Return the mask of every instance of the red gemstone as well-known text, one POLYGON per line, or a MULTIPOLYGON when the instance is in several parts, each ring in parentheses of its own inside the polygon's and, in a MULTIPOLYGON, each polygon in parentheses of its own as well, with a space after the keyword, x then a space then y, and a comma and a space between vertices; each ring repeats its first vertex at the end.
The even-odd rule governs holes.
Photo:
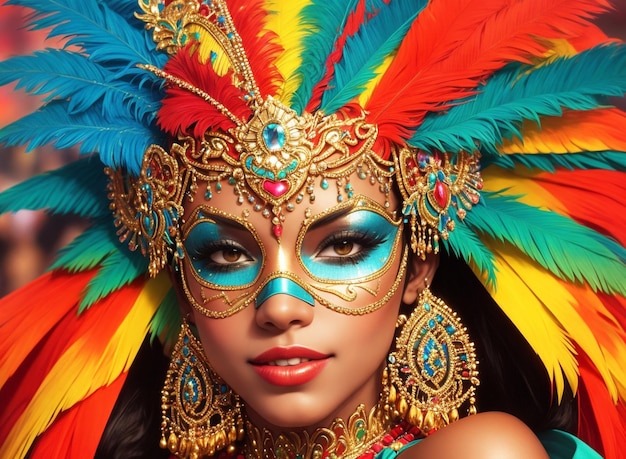
POLYGON ((449 195, 449 191, 446 185, 442 181, 437 180, 435 185, 434 192, 434 198, 436 202, 442 209, 447 207, 449 202, 450 197, 449 195))
POLYGON ((273 225, 272 229, 273 233, 276 238, 280 238, 282 236, 283 232, 283 226, 281 225, 273 225))
POLYGON ((263 189, 271 194, 276 197, 282 196, 284 194, 289 190, 289 184, 286 180, 277 181, 265 180, 263 183, 263 189))

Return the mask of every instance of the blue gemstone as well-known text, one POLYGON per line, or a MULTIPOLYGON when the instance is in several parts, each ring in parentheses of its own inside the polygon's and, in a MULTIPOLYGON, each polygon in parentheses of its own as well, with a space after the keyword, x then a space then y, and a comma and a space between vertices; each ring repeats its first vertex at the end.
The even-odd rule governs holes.
POLYGON ((284 147, 285 141, 285 134, 283 126, 277 123, 270 123, 264 127, 263 132, 263 139, 267 148, 271 151, 276 151, 280 150, 284 147))

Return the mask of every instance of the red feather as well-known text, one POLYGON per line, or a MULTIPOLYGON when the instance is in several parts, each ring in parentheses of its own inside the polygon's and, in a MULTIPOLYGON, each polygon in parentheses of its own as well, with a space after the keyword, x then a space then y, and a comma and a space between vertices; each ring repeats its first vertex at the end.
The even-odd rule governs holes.
MULTIPOLYGON (((95 271, 85 273, 68 274, 64 273, 50 274, 17 292, 17 296, 30 296, 29 300, 19 304, 37 322, 58 302, 69 305, 59 319, 52 324, 49 320, 45 330, 41 325, 43 335, 34 332, 35 338, 30 337, 29 320, 20 325, 4 322, 2 329, 3 336, 7 331, 5 325, 16 329, 21 339, 2 339, 2 343, 9 342, 17 343, 34 342, 24 357, 20 358, 21 364, 14 372, 10 373, 11 377, 0 391, 0 400, 6 401, 0 406, 0 417, 3 421, 0 426, 0 445, 5 442, 9 433, 28 405, 48 373, 63 354, 78 340, 83 340, 82 351, 98 359, 107 344, 134 303, 145 281, 139 280, 111 294, 92 306, 80 315, 76 313, 80 296, 76 291, 76 283, 83 285, 93 276, 95 271), (24 304, 30 304, 31 308, 25 308, 24 304)), ((19 303, 8 302, 6 306, 15 306, 19 303)), ((68 378, 68 387, 72 384, 71 378, 68 378)), ((4 303, 0 309, 5 314, 4 303)))
POLYGON ((616 404, 611 400, 603 380, 583 353, 579 358, 581 378, 582 382, 579 393, 579 437, 595 449, 607 459, 618 459, 623 457, 623 449, 626 442, 626 407, 623 401, 616 404))
POLYGON ((29 284, 0 299, 0 367, 3 371, 0 375, 0 388, 4 385, 8 376, 14 373, 27 356, 41 341, 69 312, 73 311, 85 287, 97 272, 93 270, 84 272, 71 274, 60 271, 47 273, 29 284), (14 345, 19 342, 19 346, 14 345))
POLYGON ((418 126, 427 112, 446 110, 452 101, 469 95, 479 83, 510 62, 531 62, 533 57, 542 57, 548 47, 539 38, 579 37, 587 28, 588 18, 605 10, 608 6, 605 0, 540 0, 525 2, 506 0, 433 0, 418 17, 401 45, 396 58, 375 89, 366 107, 370 121, 379 125, 380 136, 387 142, 402 143, 412 134, 412 130, 403 126, 418 126))
POLYGON ((274 41, 277 37, 274 32, 263 30, 267 13, 264 0, 247 0, 245 1, 229 1, 229 8, 234 24, 241 39, 256 82, 262 95, 275 95, 283 80, 275 64, 278 55, 283 51, 281 46, 274 41))
POLYGON ((313 87, 311 98, 305 110, 311 113, 319 107, 323 94, 334 75, 334 71, 335 65, 342 59, 345 43, 348 38, 356 34, 363 23, 369 17, 366 13, 366 4, 364 0, 360 0, 355 10, 348 17, 344 28, 341 35, 336 40, 333 50, 329 55, 325 63, 326 72, 319 82, 313 87))
POLYGON ((101 388, 71 409, 59 415, 56 421, 39 437, 29 455, 29 459, 81 459, 87 457, 94 457, 99 443, 118 396, 126 379, 127 373, 123 373, 109 386, 101 388))
MULTIPOLYGON (((221 129, 225 131, 234 127, 235 123, 218 109, 214 104, 200 96, 186 89, 171 84, 167 89, 158 117, 159 126, 172 136, 176 136, 179 132, 199 138, 209 129, 221 129)), ((232 77, 230 72, 223 76, 219 77, 210 64, 202 64, 197 53, 188 47, 170 58, 164 68, 165 72, 192 85, 208 94, 215 100, 225 106, 228 111, 238 119, 245 121, 252 115, 251 110, 243 99, 241 91, 231 83, 232 77)))
POLYGON ((626 245, 626 213, 624 213, 624 175, 622 171, 599 170, 590 169, 586 170, 559 170, 555 173, 541 173, 536 178, 537 182, 565 206, 570 217, 579 222, 603 234, 613 237, 623 245, 626 245), (611 218, 606 218, 607 214, 611 218))

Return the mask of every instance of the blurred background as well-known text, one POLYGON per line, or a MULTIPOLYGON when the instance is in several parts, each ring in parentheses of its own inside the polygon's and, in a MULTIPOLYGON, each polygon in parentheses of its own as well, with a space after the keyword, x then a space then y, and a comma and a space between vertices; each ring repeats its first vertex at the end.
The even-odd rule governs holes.
MULTIPOLYGON (((57 251, 72 240, 84 227, 86 223, 74 217, 60 216, 53 216, 40 211, 23 211, 13 214, 0 215, 0 297, 39 276, 53 260, 57 251)), ((72 150, 56 150, 49 148, 27 153, 21 148, 0 148, 0 191, 39 173, 57 168, 76 158, 78 154, 72 150)), ((35 33, 22 29, 24 11, 17 7, 0 5, 0 60, 19 54, 26 54, 38 49, 58 46, 59 42, 46 42, 44 33, 39 32, 35 33)), ((36 98, 29 97, 11 87, 0 87, 0 126, 4 126, 36 108, 39 102, 36 98)), ((615 10, 601 17, 599 23, 609 36, 626 39, 626 0, 614 0, 615 10)))

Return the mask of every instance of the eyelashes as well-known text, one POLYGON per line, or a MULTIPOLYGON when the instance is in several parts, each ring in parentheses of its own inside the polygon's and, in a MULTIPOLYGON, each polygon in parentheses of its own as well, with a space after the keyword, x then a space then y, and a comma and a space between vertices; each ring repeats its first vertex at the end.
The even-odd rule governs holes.
POLYGON ((202 241, 202 243, 191 248, 189 253, 194 265, 198 269, 207 270, 216 273, 228 273, 247 268, 255 263, 254 257, 240 244, 235 241, 226 239, 215 241, 202 241))
POLYGON ((343 230, 329 236, 320 243, 314 255, 314 259, 322 263, 336 266, 355 265, 365 260, 372 251, 374 249, 387 241, 387 236, 366 231, 352 230, 343 230))

